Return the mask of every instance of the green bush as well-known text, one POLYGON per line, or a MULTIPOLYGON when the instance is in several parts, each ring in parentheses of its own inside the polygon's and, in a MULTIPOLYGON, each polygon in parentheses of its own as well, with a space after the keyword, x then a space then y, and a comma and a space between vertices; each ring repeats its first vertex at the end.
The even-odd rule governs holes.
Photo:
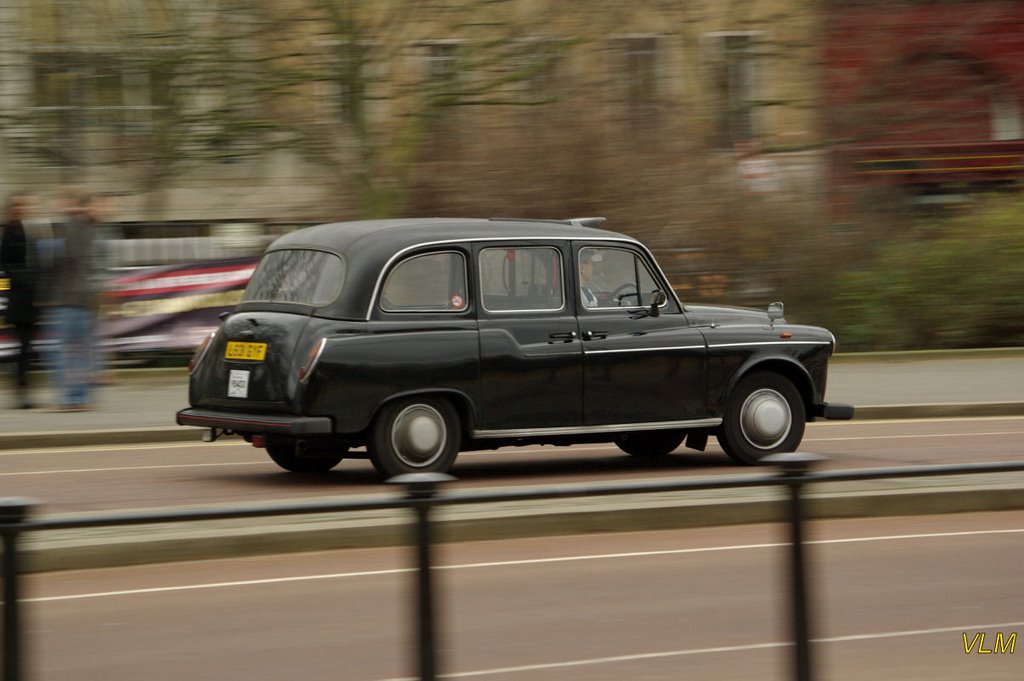
POLYGON ((907 238, 881 245, 869 265, 857 271, 838 274, 831 302, 837 314, 833 328, 845 350, 969 348, 1024 345, 1024 200, 990 202, 969 213, 915 228, 907 238))

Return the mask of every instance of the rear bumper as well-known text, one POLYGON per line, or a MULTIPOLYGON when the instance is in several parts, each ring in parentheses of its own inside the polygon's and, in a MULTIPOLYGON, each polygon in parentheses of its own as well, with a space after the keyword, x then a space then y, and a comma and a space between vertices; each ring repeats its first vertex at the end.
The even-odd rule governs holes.
POLYGON ((334 425, 329 417, 307 417, 228 412, 205 409, 188 408, 177 412, 176 421, 178 425, 221 429, 242 433, 275 434, 302 436, 332 434, 334 425))
POLYGON ((822 417, 828 420, 849 420, 853 418, 854 414, 854 406, 840 403, 819 403, 814 405, 813 415, 817 417, 822 417))

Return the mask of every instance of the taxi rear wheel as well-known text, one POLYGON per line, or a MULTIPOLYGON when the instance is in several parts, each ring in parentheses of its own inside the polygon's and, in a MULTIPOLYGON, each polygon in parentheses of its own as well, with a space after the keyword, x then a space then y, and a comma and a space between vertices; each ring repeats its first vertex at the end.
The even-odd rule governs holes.
POLYGON ((413 398, 394 402, 385 406, 375 419, 369 445, 370 460, 380 475, 387 477, 416 472, 447 472, 451 467, 458 453, 460 445, 459 419, 455 410, 448 401, 440 398, 413 398))
POLYGON ((737 385, 729 399, 722 423, 717 434, 719 442, 726 454, 737 463, 756 466, 767 455, 795 451, 803 437, 806 420, 806 410, 799 392, 792 382, 784 376, 770 372, 757 372, 743 378, 737 385))
POLYGON ((681 445, 685 435, 684 431, 665 430, 663 431, 647 431, 631 433, 623 440, 616 442, 620 450, 634 457, 647 458, 664 456, 672 452, 681 445))
POLYGON ((342 461, 344 453, 320 448, 314 449, 306 448, 300 456, 296 451, 296 441, 291 438, 268 438, 265 448, 271 459, 283 469, 291 472, 304 474, 321 473, 331 470, 342 461))

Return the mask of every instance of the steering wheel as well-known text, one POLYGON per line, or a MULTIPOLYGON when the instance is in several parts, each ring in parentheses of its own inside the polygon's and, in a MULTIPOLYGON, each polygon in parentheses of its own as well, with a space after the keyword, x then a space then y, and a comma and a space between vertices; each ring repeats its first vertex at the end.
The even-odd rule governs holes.
POLYGON ((640 301, 639 291, 636 285, 630 282, 621 285, 614 290, 611 295, 612 300, 614 300, 619 307, 624 306, 625 299, 629 297, 636 297, 636 304, 639 305, 640 301))

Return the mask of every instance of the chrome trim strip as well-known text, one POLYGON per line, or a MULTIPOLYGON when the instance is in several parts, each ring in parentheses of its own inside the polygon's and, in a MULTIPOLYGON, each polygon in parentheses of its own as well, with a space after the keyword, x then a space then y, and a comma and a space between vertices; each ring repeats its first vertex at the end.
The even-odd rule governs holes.
POLYGON ((552 314, 563 313, 567 310, 567 306, 563 302, 562 306, 557 308, 524 309, 520 310, 516 309, 500 310, 492 310, 482 305, 480 306, 486 313, 494 315, 517 314, 552 314))
POLYGON ((722 418, 709 418, 692 420, 626 424, 617 424, 593 426, 576 426, 522 429, 490 430, 473 430, 471 434, 476 438, 483 439, 517 437, 532 437, 562 435, 610 433, 685 428, 706 428, 719 426, 722 422, 722 418))
POLYGON ((206 357, 211 347, 220 328, 219 326, 218 328, 208 334, 201 352, 189 371, 190 378, 198 369, 206 357))
POLYGON ((653 347, 647 348, 633 348, 611 349, 604 349, 594 350, 584 349, 584 354, 600 354, 621 353, 644 352, 673 351, 680 350, 678 351, 705 349, 705 345, 694 345, 692 346, 653 347))
POLYGON ((315 354, 313 358, 305 369, 305 372, 300 379, 300 383, 304 384, 308 383, 310 377, 314 371, 323 353, 328 341, 328 337, 321 337, 315 354))
POLYGON ((709 349, 718 348, 738 347, 749 346, 784 345, 829 345, 829 341, 766 341, 764 342, 746 342, 718 344, 709 344, 709 349))

